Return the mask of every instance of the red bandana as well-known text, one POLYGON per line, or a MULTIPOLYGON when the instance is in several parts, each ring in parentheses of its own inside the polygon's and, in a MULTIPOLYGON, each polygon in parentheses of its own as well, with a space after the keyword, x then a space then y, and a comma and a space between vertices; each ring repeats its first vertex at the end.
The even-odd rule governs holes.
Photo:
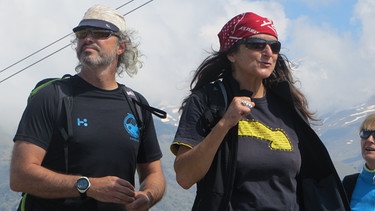
POLYGON ((273 21, 269 19, 250 12, 248 12, 236 16, 226 23, 218 35, 220 43, 220 52, 226 51, 234 44, 239 40, 256 34, 268 34, 278 38, 276 30, 273 24, 273 21))

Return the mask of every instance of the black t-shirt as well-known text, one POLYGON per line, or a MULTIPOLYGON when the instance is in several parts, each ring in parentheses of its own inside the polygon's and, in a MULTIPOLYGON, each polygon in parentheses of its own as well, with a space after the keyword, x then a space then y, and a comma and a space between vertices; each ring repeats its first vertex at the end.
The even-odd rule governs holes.
MULTIPOLYGON (((267 94, 267 97, 260 99, 253 99, 256 105, 252 110, 251 114, 239 122, 239 132, 237 166, 232 198, 230 202, 232 210, 298 210, 298 206, 296 190, 297 186, 296 177, 299 172, 301 164, 301 159, 298 147, 298 140, 290 115, 290 109, 271 94, 267 94)), ((205 107, 203 100, 197 94, 192 94, 188 100, 181 116, 180 123, 171 147, 172 152, 175 152, 179 145, 183 145, 193 147, 200 143, 204 138, 202 134, 199 122, 204 111, 205 107)))
POLYGON ((298 175, 301 164, 301 159, 298 147, 298 140, 293 123, 290 117, 290 109, 285 104, 281 104, 272 94, 268 94, 266 98, 253 99, 256 105, 248 116, 239 122, 238 154, 236 175, 231 204, 233 210, 299 210, 297 200, 296 190, 297 186, 296 176, 298 175))
MULTIPOLYGON (((74 97, 73 98, 72 124, 73 128, 73 140, 69 141, 68 148, 68 172, 71 174, 76 174, 90 177, 117 176, 130 182, 134 185, 134 176, 136 169, 136 163, 152 162, 161 158, 162 154, 158 142, 151 114, 147 112, 142 113, 144 118, 143 139, 141 139, 135 117, 130 108, 123 91, 120 87, 114 90, 102 90, 95 87, 86 82, 77 76, 73 76, 71 83, 74 97)), ((58 105, 58 97, 53 85, 50 85, 38 91, 28 104, 23 115, 16 134, 14 140, 24 140, 35 144, 48 151, 42 165, 55 171, 61 172, 65 172, 65 159, 63 147, 64 141, 58 132, 56 126, 56 117, 58 105)), ((142 103, 147 103, 143 96, 141 96, 142 103)))

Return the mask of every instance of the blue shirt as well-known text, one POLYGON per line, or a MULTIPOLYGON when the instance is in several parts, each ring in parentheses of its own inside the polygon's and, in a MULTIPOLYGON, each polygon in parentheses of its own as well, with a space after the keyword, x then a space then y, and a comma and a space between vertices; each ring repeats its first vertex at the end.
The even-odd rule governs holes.
POLYGON ((365 167, 364 165, 363 169, 358 178, 354 189, 353 192, 350 204, 352 211, 375 211, 375 171, 370 170, 365 167))

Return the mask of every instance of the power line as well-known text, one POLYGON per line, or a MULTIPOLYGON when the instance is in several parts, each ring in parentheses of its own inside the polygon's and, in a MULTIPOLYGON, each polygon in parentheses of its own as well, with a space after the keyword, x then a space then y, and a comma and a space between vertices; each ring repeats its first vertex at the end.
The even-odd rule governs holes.
MULTIPOLYGON (((16 62, 1 70, 0 69, 0 73, 1 73, 14 66, 31 57, 42 51, 55 44, 69 36, 70 36, 74 33, 70 33, 66 35, 57 40, 46 46, 34 52, 22 59, 16 62)), ((115 9, 117 10, 121 8, 134 1, 135 0, 131 0, 118 7, 115 9)), ((0 83, 2 82, 1 80, 0 83)), ((134 11, 133 9, 132 11, 134 11)))
MULTIPOLYGON (((34 52, 20 60, 12 64, 1 70, 0 69, 0 74, 5 71, 18 64, 48 48, 66 38, 67 37, 72 35, 74 33, 70 33, 60 38, 48 45, 34 52)), ((57 53, 69 46, 72 44, 68 44, 57 50, 40 59, 33 63, 20 70, 1 80, 0 79, 0 83, 4 82, 5 81, 22 72, 27 69, 44 60, 57 53)), ((152 2, 154 0, 150 0, 133 9, 123 15, 124 16, 125 16, 135 11, 152 2)), ((135 0, 131 0, 121 5, 115 9, 117 10, 125 6, 134 1, 135 0)))
POLYGON ((144 6, 153 1, 154 0, 149 0, 149 1, 139 6, 128 12, 123 15, 123 16, 127 16, 125 15, 129 14, 134 11, 144 6))
POLYGON ((51 53, 44 57, 31 64, 20 70, 1 80, 0 83, 1 83, 7 80, 20 73, 34 65, 55 54, 62 50, 71 45, 72 44, 69 44, 57 50, 52 53, 51 53))
POLYGON ((69 33, 71 34, 66 35, 59 39, 44 47, 38 50, 22 59, 5 68, 0 71, 0 73, 1 73, 10 68, 25 60, 38 53, 53 45, 62 40, 71 35, 73 33, 69 33))
MULTIPOLYGON (((44 47, 34 52, 22 59, 16 62, 1 70, 0 69, 0 73, 1 73, 14 66, 25 60, 42 51, 53 45, 69 36, 74 33, 70 33, 66 35, 59 39, 44 47)), ((121 5, 115 9, 117 10, 121 8, 134 1, 135 0, 131 0, 127 2, 122 5, 121 5)))
POLYGON ((122 5, 121 5, 115 9, 117 10, 121 8, 134 1, 135 0, 131 0, 127 2, 122 5))

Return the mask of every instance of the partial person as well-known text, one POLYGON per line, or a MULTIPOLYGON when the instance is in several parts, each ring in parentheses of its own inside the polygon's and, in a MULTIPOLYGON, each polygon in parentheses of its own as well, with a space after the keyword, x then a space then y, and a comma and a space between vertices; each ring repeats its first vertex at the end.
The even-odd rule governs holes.
MULTIPOLYGON (((124 85, 117 82, 115 78, 125 72, 132 76, 136 74, 142 63, 139 59, 140 53, 131 36, 133 32, 125 28, 125 18, 115 10, 104 5, 95 5, 88 9, 78 26, 74 28, 76 52, 79 63, 76 69, 77 74, 67 79, 58 80, 38 90, 29 101, 24 112, 15 136, 10 171, 10 186, 13 191, 24 193, 18 210, 68 210, 113 211, 148 210, 162 198, 165 190, 165 180, 161 166, 162 155, 157 138, 151 113, 142 111, 144 121, 139 125, 136 112, 124 90, 124 85), (62 119, 68 127, 71 126, 72 136, 65 132, 70 130, 59 126, 62 119), (59 100, 61 95, 68 92, 71 96, 71 101, 66 98, 59 100), (135 187, 135 174, 137 170, 139 178, 139 188, 135 187), (71 107, 71 112, 63 105, 68 102, 71 107), (73 124, 66 124, 69 118, 73 124), (68 135, 67 143, 64 135, 68 135)), ((147 106, 147 101, 142 95, 134 91, 139 98, 140 104, 147 106)))
POLYGON ((341 181, 325 147, 309 124, 317 120, 313 112, 309 111, 307 99, 296 86, 290 63, 285 56, 280 53, 281 45, 273 21, 252 12, 247 12, 238 15, 227 22, 218 34, 220 45, 219 51, 215 51, 204 60, 197 69, 190 84, 191 92, 184 100, 181 106, 182 113, 177 131, 170 150, 176 155, 174 166, 177 183, 187 190, 196 183, 197 191, 192 209, 201 211, 210 210, 248 210, 310 210, 314 211, 327 210, 350 210, 341 181))
POLYGON ((366 163, 363 166, 361 173, 357 173, 345 176, 343 182, 346 192, 350 201, 350 206, 353 211, 371 211, 375 210, 375 148, 375 114, 369 114, 364 120, 360 126, 359 131, 359 136, 361 140, 361 145, 360 143, 362 157, 366 163))

